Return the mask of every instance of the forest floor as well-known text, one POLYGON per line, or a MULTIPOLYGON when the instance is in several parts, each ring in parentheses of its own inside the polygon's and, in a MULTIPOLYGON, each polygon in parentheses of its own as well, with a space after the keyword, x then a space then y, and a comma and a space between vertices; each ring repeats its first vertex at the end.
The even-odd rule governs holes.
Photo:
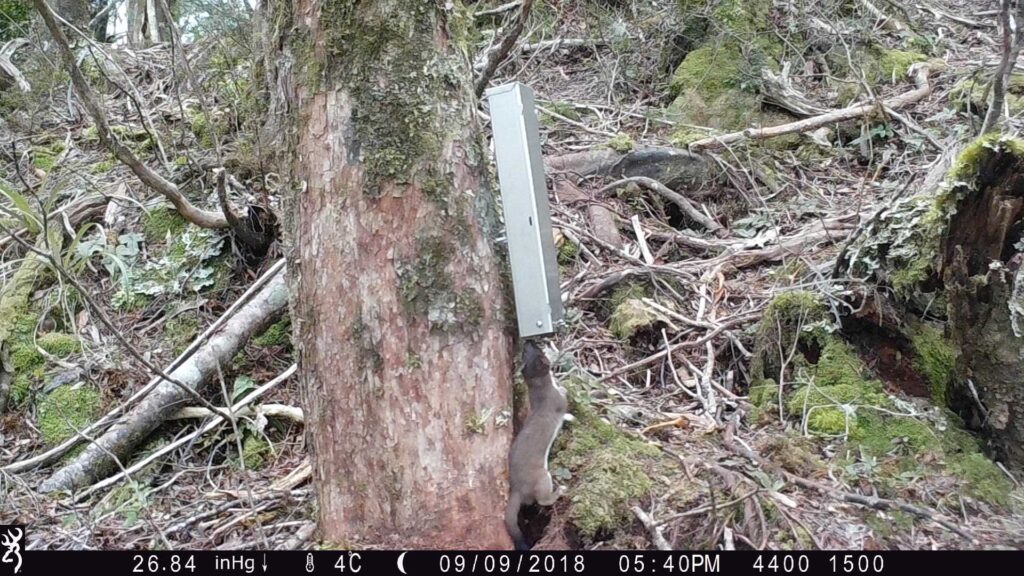
MULTIPOLYGON (((972 139, 981 121, 976 101, 1000 56, 995 0, 932 0, 917 4, 824 2, 814 9, 770 1, 615 2, 552 0, 536 7, 520 45, 499 69, 493 83, 515 80, 531 85, 537 97, 567 320, 555 338, 557 378, 570 390, 574 409, 599 417, 598 431, 569 425, 553 451, 552 471, 571 491, 550 511, 539 547, 921 549, 1024 547, 1024 491, 1016 475, 984 456, 984 443, 935 400, 926 365, 855 321, 846 296, 862 281, 835 271, 846 240, 944 156, 972 139), (909 66, 920 61, 931 66, 928 94, 898 112, 827 125, 827 130, 705 149, 674 188, 722 229, 708 229, 669 196, 615 176, 580 175, 571 155, 614 153, 621 158, 648 147, 685 149, 706 136, 792 121, 798 116, 766 101, 759 71, 788 69, 791 85, 822 109, 838 109, 857 101, 891 98, 915 89, 909 66), (853 395, 817 403, 839 420, 817 419, 805 406, 828 377, 853 395), (815 358, 795 359, 800 332, 827 331, 815 358), (771 387, 758 377, 765 364, 782 364, 771 387), (607 446, 601 451, 579 452, 592 432, 607 446), (783 327, 798 313, 792 344, 783 327), (602 436, 608 423, 622 436, 602 436), (792 378, 784 400, 781 379, 792 378)), ((278 257, 275 251, 254 266, 227 236, 188 225, 104 149, 79 106, 69 101, 68 79, 41 56, 35 37, 24 63, 32 93, 0 92, 0 177, 6 187, 34 192, 9 195, 1 223, 15 231, 27 214, 46 212, 77 241, 63 259, 80 287, 52 279, 32 292, 31 348, 19 359, 26 374, 0 421, 0 523, 30 522, 29 549, 190 548, 312 548, 315 508, 300 419, 286 411, 256 415, 197 436, 112 485, 60 498, 41 497, 35 490, 53 468, 11 473, 3 467, 45 451, 132 396, 151 376, 83 303, 78 289, 91 293, 131 346, 152 363, 165 367, 226 310, 278 257), (77 224, 70 208, 98 195, 106 201, 77 224)), ((280 182, 262 160, 251 58, 242 55, 259 43, 235 31, 215 41, 200 40, 185 51, 194 76, 185 79, 166 46, 139 50, 82 48, 89 80, 106 92, 105 104, 122 140, 166 173, 197 205, 218 206, 208 167, 223 164, 246 185, 246 201, 277 208, 280 182), (140 122, 140 109, 153 120, 155 131, 140 122)), ((293 362, 287 318, 250 342, 209 388, 222 406, 286 371, 293 362)), ((134 456, 135 463, 197 430, 198 418, 168 419, 134 456)), ((0 278, 9 282, 26 253, 5 233, 0 238, 0 278)), ((262 396, 263 405, 300 407, 294 377, 262 396)), ((1024 104, 1012 87, 1008 133, 1024 127, 1024 104)), ((502 23, 505 13, 477 20, 484 31, 502 23)), ((490 45, 491 35, 480 33, 479 49, 490 45)))

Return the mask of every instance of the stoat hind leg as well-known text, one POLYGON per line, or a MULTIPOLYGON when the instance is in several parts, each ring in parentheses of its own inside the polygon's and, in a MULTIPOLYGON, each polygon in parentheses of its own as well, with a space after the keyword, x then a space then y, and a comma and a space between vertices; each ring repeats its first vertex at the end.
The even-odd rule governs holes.
POLYGON ((543 506, 551 506, 559 497, 561 490, 555 491, 550 473, 538 480, 535 490, 535 494, 536 502, 543 506))

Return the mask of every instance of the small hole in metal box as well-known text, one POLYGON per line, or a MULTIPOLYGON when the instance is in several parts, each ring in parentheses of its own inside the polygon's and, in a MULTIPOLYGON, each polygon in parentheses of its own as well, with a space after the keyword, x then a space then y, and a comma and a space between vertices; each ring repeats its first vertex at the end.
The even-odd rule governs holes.
POLYGON ((528 216, 529 224, 531 226, 532 228, 533 224, 532 216, 530 216, 529 218, 528 216))

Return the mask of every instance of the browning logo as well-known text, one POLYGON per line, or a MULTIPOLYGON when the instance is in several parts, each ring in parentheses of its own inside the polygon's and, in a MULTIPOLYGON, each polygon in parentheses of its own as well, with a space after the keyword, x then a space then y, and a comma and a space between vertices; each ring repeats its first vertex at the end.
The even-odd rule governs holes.
POLYGON ((22 550, 24 533, 24 526, 20 525, 0 525, 0 551, 2 551, 2 556, 0 556, 0 574, 18 574, 22 566, 22 558, 21 554, 22 550))

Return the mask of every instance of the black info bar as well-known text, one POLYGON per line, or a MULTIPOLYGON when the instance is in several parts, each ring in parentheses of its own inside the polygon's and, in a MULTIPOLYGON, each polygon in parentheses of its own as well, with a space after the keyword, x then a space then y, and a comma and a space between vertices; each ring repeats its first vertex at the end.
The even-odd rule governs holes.
POLYGON ((226 576, 249 575, 361 575, 376 576, 399 575, 508 575, 525 574, 614 575, 734 574, 768 575, 781 574, 903 574, 991 569, 1001 572, 1022 563, 1024 551, 971 552, 837 551, 793 552, 721 551, 569 551, 506 552, 480 551, 319 551, 152 551, 20 551, 18 558, 8 553, 0 565, 0 574, 53 575, 103 574, 108 575, 213 575, 226 576))

